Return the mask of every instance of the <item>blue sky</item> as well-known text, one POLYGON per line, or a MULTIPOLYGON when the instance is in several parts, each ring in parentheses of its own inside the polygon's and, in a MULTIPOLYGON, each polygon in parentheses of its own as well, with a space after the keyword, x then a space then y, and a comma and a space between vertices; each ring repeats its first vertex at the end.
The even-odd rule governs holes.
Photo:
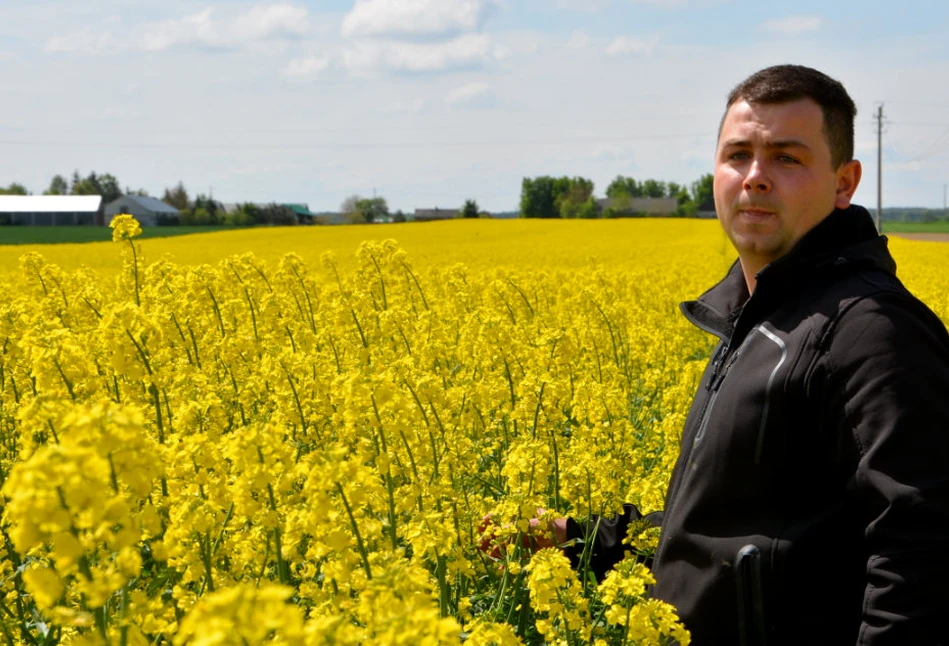
POLYGON ((884 103, 883 205, 942 207, 949 166, 949 2, 820 2, 770 3, 718 0, 326 0, 266 2, 115 1, 65 2, 0 0, 0 60, 4 89, 0 109, 0 186, 17 180, 39 194, 55 174, 111 172, 126 186, 158 195, 181 179, 192 194, 211 191, 221 201, 307 202, 313 210, 336 210, 348 195, 383 195, 392 209, 454 208, 470 197, 489 210, 516 210, 522 178, 546 174, 590 177, 599 196, 616 174, 689 183, 710 170, 715 132, 729 88, 759 67, 788 62, 815 66, 845 83, 858 105, 857 155, 864 163, 864 179, 855 200, 873 207, 876 202, 876 136, 872 117, 879 102, 884 103))

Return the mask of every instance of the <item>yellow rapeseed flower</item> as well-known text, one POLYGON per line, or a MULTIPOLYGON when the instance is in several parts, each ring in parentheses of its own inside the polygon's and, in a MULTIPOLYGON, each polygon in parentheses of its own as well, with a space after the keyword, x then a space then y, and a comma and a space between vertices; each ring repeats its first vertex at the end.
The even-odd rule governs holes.
POLYGON ((141 228, 137 220, 132 215, 124 214, 118 214, 112 218, 109 225, 112 229, 112 241, 117 242, 125 240, 129 240, 142 234, 141 228))

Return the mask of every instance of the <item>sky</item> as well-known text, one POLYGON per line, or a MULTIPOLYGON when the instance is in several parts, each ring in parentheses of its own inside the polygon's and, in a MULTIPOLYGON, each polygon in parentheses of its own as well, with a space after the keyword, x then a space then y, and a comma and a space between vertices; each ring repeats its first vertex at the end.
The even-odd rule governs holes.
POLYGON ((592 178, 599 197, 616 175, 689 184, 711 170, 716 131, 729 90, 749 74, 770 64, 793 63, 815 67, 844 83, 857 103, 856 153, 865 171, 854 201, 874 208, 877 198, 877 108, 883 103, 882 205, 943 208, 949 174, 949 3, 944 0, 755 2, 719 0, 312 0, 282 1, 88 0, 84 2, 0 0, 0 186, 16 181, 41 194, 55 174, 112 173, 126 187, 158 196, 181 180, 190 194, 209 193, 222 202, 304 202, 314 211, 335 211, 351 195, 384 197, 391 209, 458 208, 469 198, 488 211, 516 211, 523 177, 546 175, 592 178))

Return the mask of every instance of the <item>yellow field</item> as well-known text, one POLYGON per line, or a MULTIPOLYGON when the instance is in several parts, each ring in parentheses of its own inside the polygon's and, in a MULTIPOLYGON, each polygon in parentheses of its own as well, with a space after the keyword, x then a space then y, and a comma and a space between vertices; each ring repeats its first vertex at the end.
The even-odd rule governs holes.
MULTIPOLYGON (((304 262, 316 268, 323 252, 336 253, 342 268, 354 267, 355 252, 361 242, 395 239, 417 266, 445 265, 460 262, 478 270, 500 267, 584 268, 594 260, 607 265, 628 264, 635 249, 646 247, 699 248, 710 243, 719 254, 727 242, 714 221, 668 221, 645 227, 639 222, 627 220, 582 221, 492 220, 457 220, 441 222, 324 227, 281 227, 248 229, 153 239, 144 242, 144 251, 151 262, 167 256, 176 263, 185 265, 214 264, 230 256, 251 251, 262 262, 276 264, 288 251, 298 254, 304 262)), ((20 256, 31 251, 43 254, 47 261, 69 271, 85 265, 98 271, 117 272, 123 261, 110 242, 76 244, 0 246, 0 272, 15 270, 20 256)))
MULTIPOLYGON (((608 513, 628 501, 647 511, 660 508, 691 393, 712 342, 678 316, 676 302, 696 296, 722 276, 735 257, 715 222, 628 220, 622 221, 473 221, 356 227, 249 230, 156 240, 0 250, 0 433, 3 537, 0 627, 8 644, 99 643, 252 644, 652 644, 688 641, 671 608, 644 594, 651 576, 639 561, 656 546, 654 529, 630 536, 630 556, 601 583, 573 571, 557 549, 528 554, 519 535, 540 506, 558 514, 608 513), (494 556, 480 549, 485 514, 497 520, 494 556)), ((947 319, 947 246, 895 240, 892 244, 906 282, 947 319)), ((132 236, 135 224, 125 221, 115 231, 132 236)))

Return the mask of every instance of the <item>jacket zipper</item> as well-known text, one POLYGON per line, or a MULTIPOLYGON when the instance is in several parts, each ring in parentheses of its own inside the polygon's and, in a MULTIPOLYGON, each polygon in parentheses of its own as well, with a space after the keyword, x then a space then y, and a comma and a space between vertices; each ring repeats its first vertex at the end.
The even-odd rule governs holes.
MULTIPOLYGON (((712 373, 706 385, 706 391, 711 393, 707 397, 703 407, 698 429, 689 448, 689 453, 684 464, 688 466, 696 443, 704 436, 713 407, 721 386, 730 369, 737 359, 751 335, 750 331, 732 355, 728 356, 729 344, 725 342, 713 366, 712 373), (727 364, 724 360, 728 358, 727 364)), ((688 475, 687 471, 682 474, 670 499, 669 509, 666 510, 666 517, 671 517, 685 480, 688 475)), ((656 560, 661 560, 661 556, 668 541, 666 540, 657 548, 656 560)))
MULTIPOLYGON (((705 389, 711 393, 707 399, 696 435, 693 439, 693 447, 704 437, 714 404, 719 394, 721 386, 730 369, 741 353, 750 333, 735 352, 728 358, 728 362, 722 368, 720 361, 718 367, 713 370, 712 376, 705 389)), ((725 351, 727 354, 727 345, 725 351)), ((689 458, 691 458, 691 449, 689 458)))

